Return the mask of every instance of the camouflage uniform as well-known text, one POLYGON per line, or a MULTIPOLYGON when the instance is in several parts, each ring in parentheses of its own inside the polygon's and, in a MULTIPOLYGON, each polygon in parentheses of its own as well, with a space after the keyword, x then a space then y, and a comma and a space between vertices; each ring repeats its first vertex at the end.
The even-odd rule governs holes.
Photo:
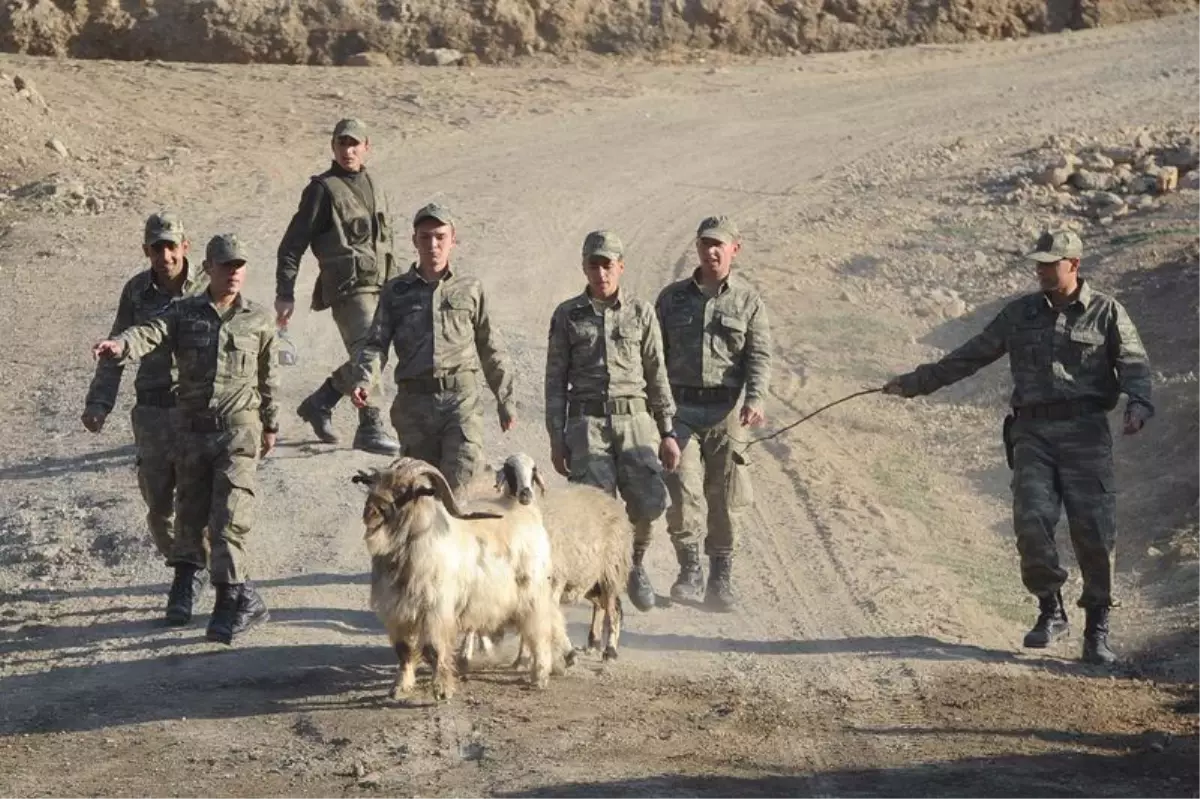
MULTIPOLYGON (((136 402, 131 411, 131 422, 135 442, 138 484, 147 509, 146 521, 157 550, 170 563, 174 527, 176 475, 175 433, 170 422, 171 409, 175 403, 175 365, 170 351, 159 350, 146 354, 139 364, 135 379, 136 402)), ((203 293, 207 286, 207 275, 185 260, 185 275, 180 295, 174 295, 158 287, 153 271, 148 269, 135 275, 123 287, 109 338, 115 337, 127 329, 162 315, 178 299, 203 293)), ((102 359, 97 365, 85 402, 87 411, 109 415, 114 408, 124 369, 122 364, 102 359)), ((148 222, 146 236, 148 245, 167 240, 183 241, 182 227, 174 217, 157 215, 148 222)))
MULTIPOLYGON (((483 462, 482 398, 480 372, 496 398, 501 423, 515 417, 512 372, 501 336, 494 328, 481 282, 476 277, 459 275, 448 269, 440 280, 431 284, 421 277, 414 262, 409 271, 385 285, 373 323, 353 362, 355 370, 354 387, 367 388, 376 381, 391 346, 396 354, 395 378, 397 391, 390 416, 399 436, 403 454, 438 466, 454 490, 466 486, 483 462)), ((413 224, 429 217, 454 225, 447 209, 432 205, 420 210, 413 224)))
MULTIPOLYGON (((622 497, 635 530, 633 546, 636 568, 650 542, 653 521, 661 516, 669 503, 658 453, 663 437, 673 434, 675 409, 669 391, 660 335, 650 304, 638 299, 619 296, 609 305, 594 303, 587 290, 557 306, 550 323, 545 379, 546 426, 553 446, 569 453, 570 481, 588 484, 622 497)), ((596 254, 616 260, 622 256, 619 239, 611 233, 595 232, 585 244, 584 257, 596 254), (592 246, 594 236, 601 238, 592 246)))
POLYGON ((704 530, 704 550, 708 556, 732 554, 742 511, 752 503, 752 490, 744 460, 736 453, 729 434, 739 429, 737 402, 745 386, 745 405, 759 409, 769 389, 770 333, 766 308, 758 292, 731 275, 715 298, 706 297, 695 275, 666 287, 657 298, 656 313, 661 324, 669 381, 678 408, 675 421, 683 458, 678 470, 666 478, 672 497, 672 508, 668 515, 668 530, 676 547, 696 544, 704 530))
MULTIPOLYGON (((1054 537, 1061 509, 1065 507, 1070 536, 1084 581, 1079 607, 1105 610, 1112 605, 1113 550, 1115 541, 1115 487, 1112 462, 1112 441, 1106 412, 1116 407, 1121 392, 1127 394, 1129 406, 1141 405, 1152 415, 1150 365, 1137 331, 1122 304, 1081 281, 1076 296, 1063 308, 1055 308, 1045 293, 1030 294, 1008 304, 984 331, 938 361, 895 379, 906 396, 928 394, 968 376, 1008 353, 1014 387, 1011 400, 1015 418, 1010 436, 1013 450, 1013 517, 1023 581, 1029 591, 1049 603, 1057 596, 1068 574, 1060 565, 1054 537)), ((1044 234, 1031 258, 1048 262, 1056 256, 1078 258, 1082 247, 1074 233, 1044 234)))
POLYGON ((267 309, 239 295, 232 308, 219 312, 207 293, 176 302, 166 314, 124 331, 117 339, 126 345, 121 361, 143 356, 162 346, 176 357, 179 378, 175 419, 177 429, 179 494, 177 531, 171 560, 203 566, 202 532, 207 524, 211 540, 211 579, 214 584, 243 584, 248 578, 246 538, 251 528, 261 433, 278 431, 277 339, 273 317, 267 309))
MULTIPOLYGON (((342 396, 353 391, 356 375, 352 358, 365 340, 375 314, 381 287, 398 272, 392 253, 392 232, 386 195, 373 182, 366 168, 351 173, 334 162, 326 172, 313 176, 301 196, 300 204, 279 246, 276 282, 276 297, 294 302, 294 288, 303 254, 310 246, 321 270, 314 286, 311 308, 316 311, 330 309, 350 359, 335 370, 326 383, 297 410, 326 441, 337 441, 328 425, 330 412, 342 396)), ((382 432, 378 406, 372 405, 360 415, 360 431, 356 436, 356 448, 369 440, 367 450, 394 455, 397 445, 382 432)), ((366 141, 366 127, 357 120, 342 120, 334 130, 334 137, 347 136, 366 141)))

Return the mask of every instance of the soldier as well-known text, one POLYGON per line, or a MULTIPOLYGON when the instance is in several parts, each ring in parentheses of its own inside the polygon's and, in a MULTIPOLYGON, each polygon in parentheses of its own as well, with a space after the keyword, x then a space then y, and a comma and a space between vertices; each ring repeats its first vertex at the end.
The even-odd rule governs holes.
POLYGON ((392 422, 398 432, 404 455, 427 461, 441 470, 455 491, 469 483, 483 461, 480 371, 496 398, 501 431, 510 432, 517 422, 510 364, 501 338, 494 328, 480 280, 451 269, 450 260, 456 241, 456 221, 449 210, 437 204, 428 204, 414 215, 412 240, 419 256, 408 272, 390 281, 384 288, 373 323, 353 359, 354 375, 352 402, 361 409, 369 403, 369 387, 376 383, 390 345, 395 348, 397 393, 391 411, 392 422))
MULTIPOLYGON (((342 119, 334 128, 331 144, 334 160, 327 172, 312 177, 301 197, 299 206, 279 246, 275 306, 278 325, 285 328, 294 311, 294 287, 305 250, 310 246, 320 269, 313 293, 312 310, 330 309, 346 349, 351 358, 364 341, 373 320, 381 287, 396 274, 392 252, 391 221, 386 196, 373 182, 364 164, 371 147, 365 124, 358 119, 342 119)), ((325 443, 338 443, 332 421, 333 410, 342 397, 354 388, 352 364, 348 361, 337 368, 325 382, 299 405, 297 414, 312 426, 315 435, 325 443)), ((396 455, 400 446, 387 432, 378 405, 370 404, 359 409, 359 421, 352 447, 377 454, 396 455)))
POLYGON ((1078 602, 1086 617, 1082 657, 1088 663, 1107 664, 1117 659, 1107 642, 1112 591, 1112 557, 1116 531, 1111 435, 1106 412, 1116 407, 1121 392, 1128 396, 1124 417, 1124 434, 1136 434, 1153 414, 1150 371, 1147 355, 1126 309, 1114 299, 1091 288, 1078 274, 1083 244, 1074 232, 1063 230, 1043 233, 1028 258, 1034 260, 1041 290, 1009 303, 984 331, 939 361, 891 379, 883 391, 908 398, 928 394, 966 377, 1008 353, 1013 381, 1011 429, 1006 444, 1011 447, 1013 518, 1024 586, 1039 599, 1040 614, 1024 640, 1025 647, 1042 648, 1068 632, 1068 622, 1060 590, 1068 574, 1060 565, 1054 537, 1062 506, 1066 508, 1070 535, 1083 578, 1083 590, 1078 602))
POLYGON ((95 345, 93 354, 122 362, 151 353, 160 345, 175 355, 178 366, 177 424, 179 498, 177 530, 171 560, 203 568, 202 532, 207 524, 211 541, 211 578, 218 596, 206 632, 207 639, 230 645, 233 636, 270 617, 266 605, 248 580, 246 540, 250 530, 258 459, 274 449, 278 427, 277 387, 277 336, 269 310, 241 296, 247 258, 243 247, 234 234, 213 236, 207 245, 205 267, 211 281, 206 293, 176 302, 167 313, 95 345))
POLYGON ((624 268, 623 244, 613 231, 593 231, 586 236, 582 250, 582 267, 588 283, 583 293, 558 305, 550 322, 545 382, 546 419, 553 467, 572 482, 588 484, 622 497, 634 528, 633 563, 627 590, 637 609, 647 612, 655 603, 655 592, 642 560, 650 542, 653 522, 662 515, 669 502, 662 469, 674 470, 680 458, 673 420, 675 410, 668 386, 660 333, 649 302, 621 295, 619 287, 624 268))
MULTIPOLYGON (((203 586, 203 566, 172 560, 176 480, 175 434, 169 416, 175 404, 175 369, 172 354, 162 349, 148 353, 140 363, 135 378, 136 403, 130 414, 135 443, 138 484, 147 509, 146 522, 158 552, 176 572, 168 597, 165 617, 169 625, 184 625, 190 620, 195 596, 203 586)), ((174 214, 161 212, 146 218, 143 251, 151 266, 130 279, 122 289, 110 337, 163 314, 177 300, 204 292, 208 284, 207 276, 187 259, 190 246, 181 221, 174 214)), ((97 364, 81 420, 87 430, 99 434, 115 405, 124 366, 105 359, 97 364)))
POLYGON ((698 541, 704 530, 704 550, 711 563, 704 601, 713 610, 728 611, 734 607, 731 570, 735 539, 744 512, 752 502, 752 489, 744 460, 729 437, 740 427, 761 425, 765 419, 762 406, 769 388, 770 336, 766 307, 757 292, 731 274, 733 261, 741 247, 736 223, 724 216, 703 219, 697 230, 696 247, 700 263, 690 276, 666 287, 657 298, 656 312, 662 331, 669 380, 677 409, 675 423, 682 455, 679 469, 667 478, 672 503, 666 519, 681 570, 671 590, 672 598, 698 600, 703 583, 698 541), (744 387, 746 395, 740 410, 734 413, 744 387))

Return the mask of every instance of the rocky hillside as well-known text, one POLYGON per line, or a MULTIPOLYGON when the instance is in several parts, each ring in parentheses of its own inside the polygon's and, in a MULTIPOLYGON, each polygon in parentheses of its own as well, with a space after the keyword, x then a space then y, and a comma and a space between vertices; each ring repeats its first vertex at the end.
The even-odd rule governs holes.
POLYGON ((139 0, 11 0, 0 4, 0 50, 27 54, 131 60, 159 59, 209 62, 382 65, 413 60, 428 63, 495 63, 540 52, 560 57, 583 52, 633 54, 714 50, 743 54, 776 54, 876 48, 915 43, 945 43, 1013 37, 1103 25, 1194 10, 1198 0, 341 0, 139 0))

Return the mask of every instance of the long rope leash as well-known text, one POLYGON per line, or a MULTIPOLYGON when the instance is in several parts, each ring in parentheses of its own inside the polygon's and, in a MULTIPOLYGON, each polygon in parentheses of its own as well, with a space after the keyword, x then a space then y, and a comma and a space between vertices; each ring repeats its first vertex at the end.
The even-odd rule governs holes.
POLYGON ((879 387, 856 392, 829 403, 819 408, 803 417, 772 433, 748 440, 741 440, 731 436, 731 440, 747 449, 753 445, 773 439, 811 419, 824 411, 855 398, 875 393, 882 392, 883 388, 879 387))

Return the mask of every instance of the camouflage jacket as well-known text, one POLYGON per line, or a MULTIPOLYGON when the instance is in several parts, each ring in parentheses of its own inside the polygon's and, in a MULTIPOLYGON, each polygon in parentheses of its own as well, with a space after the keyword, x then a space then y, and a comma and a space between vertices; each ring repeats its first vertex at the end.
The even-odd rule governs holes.
MULTIPOLYGON (((148 269, 139 273, 126 282, 121 292, 116 315, 108 338, 114 338, 127 329, 164 314, 173 303, 183 298, 203 293, 208 285, 208 275, 185 260, 185 278, 181 295, 175 296, 164 291, 155 283, 153 271, 148 269)), ((175 363, 171 353, 164 348, 145 354, 140 363, 135 378, 136 392, 166 391, 174 388, 176 380, 175 363)), ((107 359, 98 362, 85 402, 86 408, 103 410, 107 414, 114 409, 124 369, 121 363, 107 359)))
POLYGON ((240 412, 257 410, 265 431, 278 431, 278 344, 274 317, 266 308, 239 295, 232 306, 223 313, 219 312, 206 293, 176 302, 167 313, 124 331, 117 339, 126 345, 120 361, 141 357, 161 346, 174 353, 178 369, 177 407, 186 412, 209 411, 224 417, 240 412))
POLYGON ((1010 302, 982 332, 937 362, 921 366, 898 380, 914 394, 928 394, 966 377, 1008 353, 1014 386, 1011 401, 1014 408, 1079 399, 1096 399, 1108 410, 1116 406, 1120 393, 1126 393, 1131 403, 1139 403, 1151 410, 1151 376, 1148 357, 1136 329, 1123 306, 1113 298, 1095 291, 1084 281, 1075 299, 1061 311, 1054 309, 1045 293, 1034 293, 1010 302))
POLYGON ((669 378, 672 385, 703 388, 725 387, 735 389, 745 386, 745 404, 759 409, 769 390, 771 358, 771 340, 767 311, 759 293, 731 275, 714 298, 707 297, 701 289, 695 273, 690 277, 669 285, 660 293, 655 308, 661 326, 669 378))
POLYGON ((668 382, 660 332, 650 305, 643 300, 619 298, 612 307, 597 311, 586 292, 560 304, 553 313, 550 324, 545 379, 546 423, 552 442, 562 442, 567 417, 568 403, 621 398, 645 398, 661 432, 673 430, 675 409, 668 382))
POLYGON ((442 279, 432 284, 422 279, 414 263, 409 271, 386 284, 381 294, 375 317, 366 339, 354 356, 357 387, 368 387, 386 360, 389 347, 395 348, 396 362, 394 374, 397 383, 413 378, 436 377, 482 371, 504 414, 514 416, 512 371, 502 338, 493 326, 481 282, 473 276, 459 276, 448 270, 442 279))

